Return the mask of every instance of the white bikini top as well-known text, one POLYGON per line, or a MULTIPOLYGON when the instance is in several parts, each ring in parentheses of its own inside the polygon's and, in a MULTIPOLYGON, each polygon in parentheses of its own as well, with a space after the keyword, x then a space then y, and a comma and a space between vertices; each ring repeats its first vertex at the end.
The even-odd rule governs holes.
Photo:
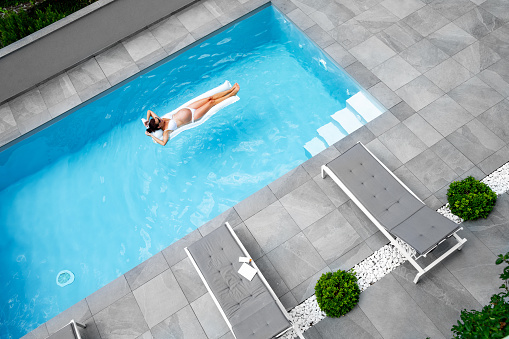
POLYGON ((176 120, 170 119, 168 125, 167 129, 165 130, 169 130, 174 131, 179 127, 177 127, 177 123, 174 121, 176 120))

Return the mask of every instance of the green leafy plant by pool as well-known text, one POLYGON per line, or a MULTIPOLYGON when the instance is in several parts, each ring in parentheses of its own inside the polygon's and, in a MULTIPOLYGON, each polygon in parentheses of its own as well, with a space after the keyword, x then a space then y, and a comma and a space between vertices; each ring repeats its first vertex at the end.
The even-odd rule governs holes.
POLYGON ((489 186, 470 176, 463 180, 451 183, 447 193, 448 201, 451 212, 465 220, 473 220, 479 218, 486 218, 492 210, 496 202, 497 196, 491 189, 489 186))
POLYGON ((357 304, 359 300, 360 290, 357 281, 357 277, 353 271, 345 271, 339 270, 334 273, 330 272, 322 274, 315 287, 315 291, 317 302, 320 308, 328 317, 339 317, 344 315, 354 308, 357 304))
POLYGON ((98 0, 47 0, 35 2, 29 1, 0 1, 0 5, 5 6, 2 10, 3 16, 0 17, 0 48, 8 45, 53 23, 78 10, 85 7, 90 4, 98 0), (15 6, 19 4, 23 4, 27 7, 19 7, 15 9, 10 9, 6 6, 15 6))
POLYGON ((495 262, 498 266, 503 263, 507 264, 500 277, 504 283, 499 287, 504 290, 498 294, 494 294, 491 298, 490 304, 483 307, 482 311, 470 310, 472 311, 462 310, 458 324, 451 328, 456 338, 504 338, 509 335, 509 252, 504 255, 500 254, 495 262))

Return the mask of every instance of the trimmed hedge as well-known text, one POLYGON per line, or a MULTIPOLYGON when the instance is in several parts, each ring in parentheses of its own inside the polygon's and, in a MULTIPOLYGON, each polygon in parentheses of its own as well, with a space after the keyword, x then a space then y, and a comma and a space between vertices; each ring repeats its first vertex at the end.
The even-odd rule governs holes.
POLYGON ((463 180, 451 183, 447 193, 448 201, 451 212, 465 220, 473 220, 479 218, 486 218, 492 210, 496 202, 497 196, 491 189, 490 187, 470 176, 463 180))
POLYGON ((344 315, 354 308, 359 300, 360 290, 357 283, 357 278, 354 272, 349 272, 338 270, 336 273, 329 272, 322 275, 315 286, 315 292, 318 304, 321 310, 325 312, 328 317, 339 317, 344 315))
POLYGON ((6 46, 30 34, 55 22, 76 11, 98 0, 47 0, 26 10, 20 10, 19 12, 9 11, 0 20, 0 47, 6 46))

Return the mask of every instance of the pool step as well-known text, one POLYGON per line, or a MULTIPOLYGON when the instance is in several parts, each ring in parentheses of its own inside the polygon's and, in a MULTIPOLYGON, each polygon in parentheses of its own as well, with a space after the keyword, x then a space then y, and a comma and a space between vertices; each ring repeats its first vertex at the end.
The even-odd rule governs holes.
POLYGON ((330 116, 334 119, 334 120, 338 122, 345 131, 349 134, 361 127, 362 127, 362 123, 359 120, 358 116, 347 107, 330 116))
POLYGON ((304 147, 306 154, 307 157, 310 158, 314 156, 322 151, 326 149, 327 146, 317 137, 314 137, 314 138, 305 144, 304 147))
POLYGON ((334 125, 334 123, 330 122, 317 129, 317 131, 319 134, 325 141, 328 145, 332 145, 340 140, 344 137, 346 136, 339 128, 334 125))
POLYGON ((314 156, 337 142, 363 125, 364 121, 368 122, 374 119, 385 111, 384 107, 375 105, 363 92, 359 92, 346 100, 346 107, 331 115, 332 121, 324 125, 317 129, 319 135, 307 142, 304 146, 306 156, 310 157, 314 156))
POLYGON ((383 110, 374 105, 372 101, 366 97, 363 92, 359 92, 346 100, 346 104, 350 111, 359 113, 367 122, 369 122, 383 113, 384 113, 385 109, 383 110))

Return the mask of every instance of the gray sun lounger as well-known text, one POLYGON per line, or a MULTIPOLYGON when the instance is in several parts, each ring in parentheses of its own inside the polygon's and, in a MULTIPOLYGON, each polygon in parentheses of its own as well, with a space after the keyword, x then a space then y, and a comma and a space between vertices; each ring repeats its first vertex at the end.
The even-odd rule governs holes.
POLYGON ((329 175, 333 180, 356 204, 418 271, 413 283, 418 283, 419 278, 446 257, 456 250, 460 250, 462 246, 467 240, 458 236, 457 232, 463 228, 428 207, 375 156, 360 142, 321 168, 322 178, 329 175), (456 239, 457 243, 426 267, 421 267, 416 260, 427 255, 441 243, 452 236, 456 239), (399 238, 415 250, 415 253, 409 253, 397 239, 399 238))
MULTIPOLYGON (((277 337, 283 334, 292 328, 290 317, 272 289, 254 262, 250 264, 258 271, 251 281, 245 278, 238 273, 241 263, 239 257, 251 257, 228 223, 227 223, 186 248, 186 252, 235 338, 242 339, 263 339, 277 337)), ((303 339, 302 335, 295 326, 296 333, 303 339)))

